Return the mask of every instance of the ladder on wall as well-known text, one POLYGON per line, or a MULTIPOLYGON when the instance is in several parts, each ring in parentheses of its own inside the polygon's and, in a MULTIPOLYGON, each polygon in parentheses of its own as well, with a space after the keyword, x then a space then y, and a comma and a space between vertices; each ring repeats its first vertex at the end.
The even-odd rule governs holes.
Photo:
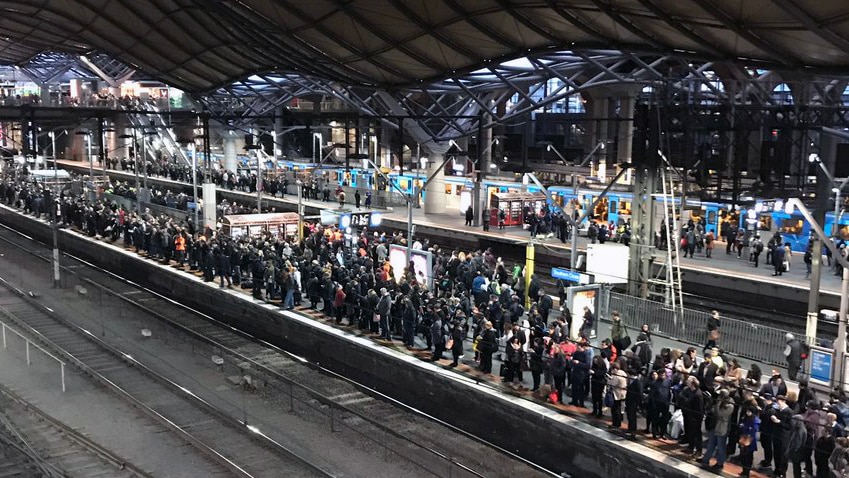
POLYGON ((676 210, 675 189, 673 175, 668 173, 666 165, 660 168, 660 176, 662 184, 661 193, 655 196, 660 197, 663 210, 662 217, 665 225, 663 234, 667 247, 663 253, 655 256, 655 264, 659 264, 658 273, 649 282, 649 296, 663 301, 665 305, 673 311, 676 322, 676 326, 683 323, 683 293, 681 285, 680 252, 681 224, 676 210))

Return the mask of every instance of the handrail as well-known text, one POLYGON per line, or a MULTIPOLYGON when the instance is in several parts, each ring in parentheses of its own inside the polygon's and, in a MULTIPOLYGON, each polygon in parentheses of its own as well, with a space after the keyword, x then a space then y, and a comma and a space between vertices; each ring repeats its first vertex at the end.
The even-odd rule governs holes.
MULTIPOLYGON (((42 347, 31 338, 26 336, 8 324, 1 320, 0 321, 0 329, 2 329, 2 336, 3 348, 6 349, 6 331, 7 329, 25 341, 26 345, 26 353, 27 365, 31 365, 29 349, 30 343, 46 355, 59 363, 61 371, 61 382, 63 394, 66 390, 65 375, 65 370, 66 362, 51 353, 42 347)), ((0 314, 1 314, 12 320, 13 315, 4 307, 0 306, 0 314)))

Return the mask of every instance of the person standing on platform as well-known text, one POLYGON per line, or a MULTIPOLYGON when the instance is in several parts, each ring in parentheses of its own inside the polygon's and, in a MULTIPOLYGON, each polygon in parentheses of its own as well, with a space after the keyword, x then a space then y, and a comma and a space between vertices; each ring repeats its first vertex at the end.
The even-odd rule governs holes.
POLYGON ((726 254, 730 255, 734 246, 736 237, 736 228, 729 223, 723 223, 726 227, 725 231, 724 236, 726 243, 726 254))
POLYGON ((786 249, 780 243, 775 245, 774 246, 771 253, 772 259, 772 263, 774 267, 774 271, 773 276, 779 276, 783 275, 785 264, 784 265, 786 249))
POLYGON ((812 271, 812 261, 813 237, 807 247, 803 257, 803 261, 806 267, 806 272, 805 279, 809 279, 812 271))
POLYGON ((355 192, 355 207, 356 209, 360 209, 361 201, 361 196, 359 191, 358 188, 355 192))
POLYGON ((583 318, 583 322, 580 329, 580 336, 589 338, 589 333, 590 335, 595 321, 595 317, 593 313, 588 306, 583 306, 584 313, 583 318))
POLYGON ((714 248, 714 244, 715 238, 713 231, 708 231, 705 235, 704 239, 705 243, 705 254, 706 258, 712 258, 712 252, 714 248))
POLYGON ((789 455, 789 448, 793 426, 793 411, 787 404, 787 399, 783 394, 777 397, 778 408, 777 412, 773 415, 770 418, 774 425, 773 442, 773 450, 775 462, 775 467, 773 476, 776 478, 786 478, 789 455))
MULTIPOLYGON (((392 340, 391 333, 389 326, 389 316, 391 312, 392 303, 392 299, 386 288, 381 288, 380 292, 381 296, 376 308, 376 311, 379 316, 380 336, 386 340, 392 340)), ((437 356, 441 359, 441 351, 437 356)), ((443 340, 443 348, 444 346, 444 338, 443 340)))
POLYGON ((608 393, 612 394, 613 398, 613 405, 611 408, 612 420, 611 427, 617 429, 621 427, 623 417, 621 408, 622 402, 627 398, 627 374, 620 369, 620 363, 616 361, 610 364, 610 376, 608 380, 608 393))
POLYGON ((714 422, 712 430, 708 430, 708 440, 707 449, 701 461, 701 465, 706 468, 710 468, 718 472, 722 470, 726 457, 726 448, 729 429, 731 425, 731 417, 734 410, 734 405, 728 390, 723 388, 719 390, 717 400, 713 407, 712 411, 714 422), (711 468, 710 461, 712 457, 716 457, 716 462, 711 468))
POLYGON ((483 231, 488 232, 490 229, 490 209, 484 209, 483 213, 482 214, 482 225, 483 231))
POLYGON ((473 218, 474 218, 474 214, 472 206, 469 206, 465 212, 465 226, 472 226, 473 218))
POLYGON ((498 216, 498 226, 500 230, 503 230, 505 226, 506 214, 504 210, 503 209, 499 209, 498 216))
POLYGON ((621 319, 619 311, 613 311, 611 314, 611 333, 610 337, 612 342, 616 349, 622 352, 630 347, 631 343, 627 327, 621 319))
POLYGON ((366 209, 370 209, 372 204, 372 195, 371 191, 367 191, 364 205, 366 209))
POLYGON ((721 318, 719 312, 715 310, 713 310, 710 317, 708 318, 706 327, 707 331, 707 338, 705 346, 702 350, 706 351, 716 347, 720 336, 720 332, 721 318))
POLYGON ((801 367, 801 363, 804 358, 807 358, 804 351, 804 345, 800 340, 796 339, 793 334, 788 332, 786 335, 786 345, 784 350, 784 354, 788 363, 788 378, 791 380, 795 380, 801 367))
POLYGON ((764 251, 764 246, 762 241, 759 235, 756 235, 751 243, 750 248, 751 255, 753 264, 756 269, 759 265, 759 255, 764 251))
POLYGON ((589 373, 591 366, 591 358, 587 348, 588 343, 583 341, 578 344, 576 352, 572 355, 572 361, 570 373, 570 382, 572 390, 572 398, 571 405, 578 407, 585 408, 585 384, 589 377, 589 373))
POLYGON ((635 439, 638 425, 638 411, 643 398, 643 379, 638 369, 631 369, 628 373, 628 383, 626 392, 625 405, 628 424, 628 429, 627 436, 631 439, 635 439))
POLYGON ((492 371, 492 357, 498 348, 498 339, 496 331, 493 329, 493 325, 491 321, 487 320, 484 324, 484 329, 481 335, 478 347, 480 352, 480 361, 479 370, 485 374, 490 374, 492 371))
POLYGON ((344 209, 346 198, 345 192, 340 190, 337 196, 337 197, 339 204, 340 209, 344 209))
POLYGON ((757 437, 761 422, 752 406, 746 405, 739 425, 738 442, 740 449, 740 464, 742 468, 742 473, 738 476, 741 478, 748 478, 752 467, 754 454, 757 449, 757 437))

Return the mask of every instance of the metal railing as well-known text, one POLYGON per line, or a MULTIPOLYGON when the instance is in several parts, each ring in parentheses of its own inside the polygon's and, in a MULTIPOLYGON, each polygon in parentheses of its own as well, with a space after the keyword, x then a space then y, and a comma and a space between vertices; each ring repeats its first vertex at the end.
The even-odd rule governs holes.
MULTIPOLYGON (((639 330, 642 324, 650 324, 652 334, 703 347, 707 341, 707 325, 710 313, 698 310, 683 308, 683 313, 680 317, 676 316, 675 311, 661 302, 649 300, 605 290, 602 296, 602 315, 609 318, 611 311, 619 311, 623 320, 631 330, 639 330)), ((788 330, 772 327, 734 318, 722 316, 720 326, 721 335, 718 341, 719 347, 726 352, 736 356, 771 365, 786 365, 786 359, 783 354, 785 347, 788 330)), ((807 342, 807 337, 794 333, 797 339, 807 342)))
MULTIPOLYGON (((2 337, 2 344, 4 349, 7 349, 7 331, 10 332, 24 340, 25 344, 27 366, 31 366, 31 357, 30 350, 32 346, 60 364, 61 383, 62 391, 66 392, 65 373, 65 361, 57 357, 14 328, 2 321, 0 321, 0 329, 2 337)), ((0 314, 11 317, 7 310, 1 307, 0 308, 0 314)))

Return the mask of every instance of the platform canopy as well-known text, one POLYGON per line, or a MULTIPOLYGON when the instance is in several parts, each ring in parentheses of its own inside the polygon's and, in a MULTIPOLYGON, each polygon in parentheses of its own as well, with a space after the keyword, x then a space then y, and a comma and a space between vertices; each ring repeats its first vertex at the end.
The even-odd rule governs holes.
POLYGON ((188 92, 202 94, 254 74, 266 72, 294 73, 360 86, 394 89, 416 87, 475 72, 482 67, 546 51, 606 49, 643 53, 673 54, 696 60, 742 62, 755 67, 822 74, 849 74, 849 2, 814 0, 600 0, 569 1, 503 0, 47 0, 0 1, 0 64, 20 64, 45 51, 106 55, 188 92))

